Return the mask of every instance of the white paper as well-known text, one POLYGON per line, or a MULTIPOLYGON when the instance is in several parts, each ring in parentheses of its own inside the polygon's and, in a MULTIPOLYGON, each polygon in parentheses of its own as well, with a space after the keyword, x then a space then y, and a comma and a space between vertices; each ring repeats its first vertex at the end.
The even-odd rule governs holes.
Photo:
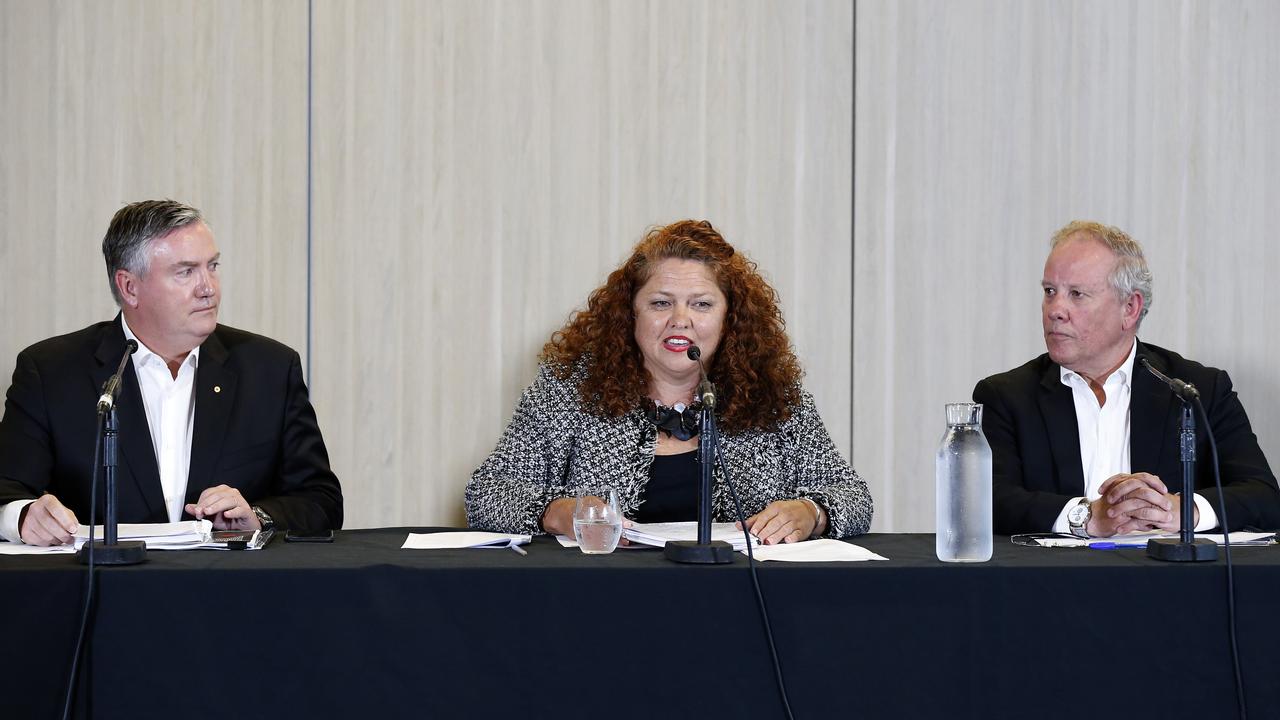
POLYGON ((69 554, 74 552, 75 548, 70 545, 64 545, 45 547, 27 545, 23 543, 16 543, 4 541, 0 541, 0 555, 30 555, 53 554, 69 554))
POLYGON ((531 543, 532 535, 527 535, 478 531, 461 531, 459 532, 422 533, 410 533, 401 549, 450 549, 492 547, 503 548, 531 543))
MULTIPOLYGON (((117 525, 117 535, 119 540, 133 540, 169 537, 192 536, 208 536, 212 531, 212 522, 206 519, 168 523, 121 523, 117 525)), ((87 540, 89 532, 88 526, 80 524, 74 536, 80 541, 87 540)), ((98 524, 94 529, 94 536, 97 541, 104 538, 104 526, 98 524)))
MULTIPOLYGON (((148 550, 170 550, 197 549, 211 540, 212 522, 206 519, 170 523, 117 524, 117 540, 122 541, 144 541, 148 550)), ((77 549, 87 542, 89 535, 89 528, 85 525, 79 525, 75 534, 75 544, 77 549)), ((94 526, 94 537, 96 541, 104 540, 104 526, 94 526)))
MULTIPOLYGON (((555 537, 561 546, 567 548, 579 548, 579 544, 575 538, 565 535, 556 535, 555 537)), ((616 548, 618 550, 652 550, 656 547, 651 545, 627 544, 623 544, 620 542, 616 548)))
MULTIPOLYGON (((148 550, 168 550, 197 549, 209 542, 213 524, 208 519, 167 523, 118 524, 116 537, 121 541, 144 541, 148 550)), ((74 545, 43 547, 31 546, 20 543, 0 543, 0 554, 17 555, 72 553, 82 547, 89 537, 89 527, 83 524, 78 526, 74 536, 74 545)), ((94 527, 94 539, 99 542, 104 540, 104 527, 99 525, 94 527)))
MULTIPOLYGON (((753 548, 753 553, 756 560, 769 560, 799 562, 827 562, 850 561, 886 560, 888 559, 860 546, 833 539, 817 539, 795 543, 786 543, 774 545, 758 545, 753 548)), ((746 549, 742 548, 739 552, 746 554, 746 549)))
MULTIPOLYGON (((633 543, 661 547, 668 541, 696 541, 698 537, 696 521, 653 523, 636 523, 623 530, 623 537, 633 543)), ((743 531, 735 528, 734 523, 712 523, 711 541, 723 541, 731 544, 734 550, 742 550, 747 546, 743 531)), ((753 536, 751 540, 753 546, 759 547, 759 540, 753 536)))

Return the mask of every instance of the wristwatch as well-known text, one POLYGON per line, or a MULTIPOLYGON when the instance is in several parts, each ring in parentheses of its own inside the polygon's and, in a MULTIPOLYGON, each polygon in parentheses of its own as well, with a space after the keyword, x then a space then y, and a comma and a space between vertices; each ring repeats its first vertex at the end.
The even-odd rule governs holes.
POLYGON ((1067 517, 1071 534, 1081 538, 1088 538, 1087 524, 1091 518, 1091 504, 1088 498, 1082 498, 1079 502, 1068 511, 1067 517))
POLYGON ((257 506, 251 506, 251 509, 261 525, 261 529, 265 531, 266 530, 274 527, 274 521, 271 516, 259 507, 257 506))

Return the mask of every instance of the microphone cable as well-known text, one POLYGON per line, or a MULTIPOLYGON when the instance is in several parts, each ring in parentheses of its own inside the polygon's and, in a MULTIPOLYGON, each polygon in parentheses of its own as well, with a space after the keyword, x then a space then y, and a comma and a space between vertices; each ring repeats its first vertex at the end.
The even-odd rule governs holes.
POLYGON ((749 532, 741 503, 727 469, 724 464, 719 452, 716 452, 717 457, 734 505, 737 516, 742 528, 746 542, 750 576, 753 584, 759 610, 763 621, 776 681, 786 715, 789 720, 795 720, 790 704, 783 674, 772 631, 771 624, 756 570, 752 548, 752 538, 749 532))
MULTIPOLYGON (((789 720, 794 720, 774 639, 770 620, 756 570, 751 537, 740 501, 717 443, 712 448, 712 464, 718 461, 734 504, 736 514, 745 538, 749 565, 749 571, 765 631, 776 681, 786 716, 789 720)), ((713 433, 718 437, 718 432, 714 431, 715 392, 701 359, 701 349, 696 345, 691 345, 687 351, 688 358, 698 364, 702 380, 697 392, 703 399, 705 405, 704 412, 708 413, 713 433), (711 396, 708 401, 703 388, 711 396)))
POLYGON ((1238 648, 1235 593, 1233 567, 1228 521, 1220 476, 1218 454, 1215 437, 1209 420, 1198 394, 1194 396, 1194 404, 1203 421, 1210 446, 1214 479, 1219 498, 1218 512, 1224 539, 1223 546, 1227 572, 1227 600, 1229 635, 1239 716, 1243 720, 1247 720, 1247 705, 1238 648))
POLYGON ((69 720, 72 701, 75 693, 75 688, 79 670, 79 663, 82 653, 93 602, 95 579, 94 548, 93 544, 96 519, 96 498, 99 474, 101 467, 103 425, 105 421, 105 414, 99 413, 98 418, 92 473, 89 533, 87 543, 82 550, 88 553, 87 583, 84 596, 82 614, 65 695, 62 720, 69 720))

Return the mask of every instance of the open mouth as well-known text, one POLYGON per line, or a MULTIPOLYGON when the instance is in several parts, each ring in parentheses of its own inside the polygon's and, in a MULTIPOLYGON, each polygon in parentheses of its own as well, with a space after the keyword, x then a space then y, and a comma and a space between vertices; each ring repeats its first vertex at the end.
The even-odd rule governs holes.
POLYGON ((681 336, 673 336, 664 339, 662 344, 667 351, 682 353, 686 352, 693 343, 689 338, 681 336))

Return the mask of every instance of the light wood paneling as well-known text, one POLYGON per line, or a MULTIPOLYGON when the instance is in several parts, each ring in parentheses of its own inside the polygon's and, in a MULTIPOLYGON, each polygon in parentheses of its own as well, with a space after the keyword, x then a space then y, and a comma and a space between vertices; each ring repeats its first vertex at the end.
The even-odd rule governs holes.
POLYGON ((317 2, 315 21, 315 314, 313 387, 337 468, 345 484, 349 526, 461 522, 461 491, 473 467, 492 449, 523 387, 532 379, 539 347, 651 225, 688 217, 708 217, 742 250, 754 257, 780 290, 796 343, 837 442, 848 449, 851 294, 852 5, 848 2, 476 2, 317 2))
POLYGON ((304 352, 306 340, 306 2, 75 1, 54 3, 2 0, 0 7, 0 242, 0 374, 7 388, 17 351, 33 342, 110 317, 115 314, 99 245, 112 214, 126 202, 169 196, 200 207, 209 219, 224 256, 222 321, 274 337, 304 352))
POLYGON ((1280 378, 1273 368, 1280 353, 1280 326, 1261 300, 1266 278, 1280 265, 1280 254, 1269 235, 1274 198, 1280 197, 1280 146, 1274 126, 1280 111, 1280 47, 1269 39, 1280 25, 1280 5, 1266 2, 896 2, 864 0, 857 5, 855 240, 855 456, 873 485, 877 531, 933 530, 933 453, 943 430, 943 403, 968 399, 978 378, 1011 368, 1044 351, 1039 328, 1039 286, 1049 235, 1070 220, 1084 217, 1120 226, 1145 245, 1155 276, 1155 302, 1140 337, 1231 372, 1271 462, 1280 461, 1280 378))
MULTIPOLYGON (((944 401, 967 398, 975 381, 1040 353, 1037 285, 1049 233, 1071 218, 1090 217, 1123 226, 1146 245, 1156 276, 1156 302, 1142 336, 1232 372, 1266 451, 1280 457, 1280 381, 1276 380, 1277 324, 1261 305, 1264 273, 1280 265, 1265 217, 1277 189, 1280 50, 1266 40, 1280 24, 1276 5, 1264 2, 858 2, 856 170, 852 189, 853 4, 842 1, 316 2, 315 6, 315 349, 312 384, 355 526, 458 522, 465 477, 495 441, 545 339, 649 226, 688 216, 709 218, 774 281, 829 428, 874 488, 878 531, 932 528, 932 462, 944 401), (847 200, 856 191, 856 228, 847 200)), ((306 350, 306 2, 0 2, 0 376, 7 380, 20 347, 113 314, 97 247, 109 217, 122 203, 153 195, 179 198, 205 209, 227 258, 222 319, 306 350)))

